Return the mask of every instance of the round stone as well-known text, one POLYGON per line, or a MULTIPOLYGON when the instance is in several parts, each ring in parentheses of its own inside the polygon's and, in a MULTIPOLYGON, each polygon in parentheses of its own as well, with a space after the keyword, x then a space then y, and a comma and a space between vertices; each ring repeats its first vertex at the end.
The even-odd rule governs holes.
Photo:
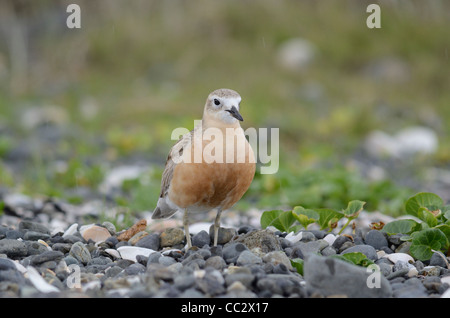
POLYGON ((160 243, 161 247, 169 247, 180 244, 184 241, 185 237, 184 232, 182 229, 178 228, 169 228, 162 232, 160 236, 160 243))
POLYGON ((26 256, 28 251, 27 247, 25 243, 14 239, 2 239, 4 240, 0 240, 0 254, 6 254, 8 257, 13 258, 19 257, 26 256))
MULTIPOLYGON (((209 245, 211 241, 210 236, 205 230, 200 231, 200 232, 193 236, 192 241, 192 245, 200 248, 206 245, 209 245)), ((219 243, 222 244, 224 243, 219 243)))
POLYGON ((380 249, 388 246, 388 242, 384 234, 381 232, 377 230, 370 230, 366 235, 364 240, 366 244, 371 246, 375 248, 376 249, 380 249))
POLYGON ((81 242, 77 242, 72 245, 69 254, 82 264, 86 264, 91 261, 91 255, 85 245, 81 242))

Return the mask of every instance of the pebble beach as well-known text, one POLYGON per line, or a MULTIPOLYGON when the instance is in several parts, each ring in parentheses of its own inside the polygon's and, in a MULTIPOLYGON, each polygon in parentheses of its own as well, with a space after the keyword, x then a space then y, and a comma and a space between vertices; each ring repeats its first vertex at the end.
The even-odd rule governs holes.
POLYGON ((440 253, 435 253, 429 261, 421 262, 408 255, 409 243, 401 240, 401 234, 388 236, 381 231, 370 229, 367 224, 388 217, 375 213, 361 213, 354 230, 341 235, 313 229, 290 233, 283 233, 272 228, 262 229, 258 226, 259 212, 255 211, 245 216, 230 211, 228 222, 233 224, 220 228, 218 246, 212 246, 211 223, 198 222, 191 225, 193 247, 187 251, 184 233, 177 218, 152 225, 148 214, 128 228, 118 229, 110 222, 84 224, 80 221, 86 206, 69 205, 63 202, 34 199, 24 196, 4 194, 5 212, 0 219, 0 296, 10 298, 56 297, 123 298, 310 298, 336 297, 437 298, 450 296, 450 275, 447 258, 440 253), (366 268, 342 261, 333 256, 359 251, 378 266, 379 278, 366 268), (302 276, 291 264, 294 259, 305 260, 302 276), (369 288, 371 281, 377 284, 369 288))

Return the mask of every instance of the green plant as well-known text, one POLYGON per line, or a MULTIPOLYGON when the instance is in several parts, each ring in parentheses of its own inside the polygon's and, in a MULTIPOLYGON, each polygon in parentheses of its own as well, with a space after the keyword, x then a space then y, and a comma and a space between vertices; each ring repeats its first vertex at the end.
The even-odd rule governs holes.
POLYGON ((278 210, 266 211, 262 214, 260 222, 262 229, 272 225, 279 230, 285 232, 299 231, 302 228, 307 228, 310 223, 317 223, 322 230, 328 228, 330 232, 337 227, 338 221, 344 218, 348 220, 338 233, 340 234, 349 225, 351 221, 358 217, 364 206, 365 202, 357 200, 349 201, 347 208, 341 211, 326 208, 314 209, 306 209, 301 206, 297 206, 292 210, 288 211, 278 210))
POLYGON ((405 204, 406 212, 417 219, 405 219, 392 221, 384 226, 382 230, 390 235, 399 233, 406 234, 402 239, 411 242, 410 251, 412 256, 420 260, 429 260, 434 252, 441 252, 448 253, 450 245, 450 205, 444 205, 443 201, 437 194, 423 192, 415 195, 408 199, 405 204))

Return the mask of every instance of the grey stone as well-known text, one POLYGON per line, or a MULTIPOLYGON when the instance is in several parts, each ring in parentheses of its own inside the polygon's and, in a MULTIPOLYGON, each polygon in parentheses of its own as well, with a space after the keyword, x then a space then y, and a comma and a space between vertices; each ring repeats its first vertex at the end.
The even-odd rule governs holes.
POLYGON ((404 234, 399 233, 397 234, 389 235, 388 240, 391 244, 398 245, 402 244, 404 241, 401 240, 401 237, 406 236, 408 236, 404 234))
POLYGON ((191 273, 183 273, 183 274, 175 276, 174 281, 174 286, 181 291, 184 291, 194 286, 195 282, 195 279, 193 274, 191 273))
POLYGON ((410 247, 412 243, 408 241, 406 242, 405 242, 399 245, 395 250, 396 253, 405 253, 409 254, 410 247))
POLYGON ((292 252, 295 257, 299 257, 302 258, 306 257, 310 254, 316 254, 320 253, 320 248, 322 247, 320 241, 310 241, 306 243, 302 242, 300 242, 296 243, 293 247, 293 251, 292 252))
POLYGON ((386 279, 391 280, 395 279, 396 278, 402 277, 408 274, 409 272, 409 268, 401 268, 396 271, 392 271, 387 277, 386 275, 386 279))
POLYGON ((344 243, 347 242, 351 242, 351 239, 346 236, 340 235, 341 236, 337 236, 337 237, 331 246, 337 250, 339 250, 344 243))
POLYGON ((13 261, 10 260, 5 258, 0 258, 0 271, 5 270, 16 270, 16 266, 14 265, 13 261))
POLYGON ((56 243, 52 245, 52 249, 55 251, 59 251, 65 254, 69 252, 72 245, 68 243, 56 243))
POLYGON ((26 230, 44 233, 50 235, 50 233, 49 229, 45 226, 43 224, 26 220, 19 222, 19 230, 26 230))
POLYGON ((205 263, 205 268, 208 267, 212 267, 218 270, 221 270, 225 268, 226 267, 226 263, 224 259, 222 257, 218 256, 212 256, 207 259, 205 263))
POLYGON ((250 251, 248 250, 246 250, 242 252, 237 259, 236 264, 239 266, 243 266, 255 264, 262 264, 262 260, 261 258, 250 251))
POLYGON ((255 275, 247 273, 232 273, 234 274, 226 275, 225 280, 227 286, 229 286, 233 284, 233 283, 237 281, 242 283, 246 288, 251 289, 253 283, 255 279, 255 275))
POLYGON ((8 230, 6 233, 5 237, 8 239, 15 239, 22 238, 24 237, 24 233, 20 231, 16 230, 8 230))
MULTIPOLYGON (((228 243, 236 234, 236 230, 233 228, 227 228, 219 227, 217 244, 223 245, 224 244, 228 243)), ((214 243, 214 227, 212 224, 209 230, 210 241, 214 243)))
POLYGON ((18 271, 14 269, 10 269, 6 270, 1 270, 0 273, 0 282, 8 281, 11 282, 15 283, 21 286, 24 285, 25 285, 26 282, 24 276, 18 271))
POLYGON ((48 251, 46 247, 46 246, 35 241, 24 241, 25 245, 26 245, 28 250, 27 254, 30 255, 37 255, 45 252, 48 251))
POLYGON ((377 230, 370 230, 366 235, 364 240, 366 244, 371 246, 378 250, 382 248, 382 247, 386 247, 388 246, 388 242, 383 232, 381 232, 377 230))
POLYGON ((386 277, 391 274, 392 270, 391 266, 386 263, 382 262, 381 262, 377 264, 379 266, 380 270, 381 273, 386 277))
POLYGON ((69 255, 65 257, 64 260, 68 266, 73 264, 75 265, 79 265, 79 263, 77 259, 74 257, 69 255))
POLYGON ((349 297, 359 297, 363 298, 382 297, 390 297, 392 294, 392 290, 388 280, 382 275, 379 276, 379 288, 369 288, 368 281, 372 282, 370 275, 374 273, 363 267, 357 266, 341 260, 330 257, 311 255, 305 260, 304 267, 304 278, 307 284, 307 288, 312 292, 317 291, 326 296, 343 294, 349 297))
POLYGON ((290 295, 294 293, 299 294, 303 294, 304 292, 301 286, 301 280, 298 276, 279 274, 270 274, 265 277, 258 280, 256 283, 257 288, 261 291, 265 291, 271 294, 286 296, 290 295))
POLYGON ((223 256, 224 260, 228 263, 235 263, 237 260, 239 256, 244 250, 248 250, 248 249, 245 245, 241 243, 234 242, 224 247, 222 253, 223 251, 223 256))
POLYGON ((146 271, 146 267, 144 265, 138 263, 132 264, 129 266, 124 270, 127 275, 136 275, 147 272, 146 271))
POLYGON ((64 256, 65 255, 61 252, 57 251, 47 251, 40 254, 36 255, 34 255, 31 259, 31 264, 34 265, 39 265, 46 262, 51 261, 57 261, 61 260, 64 256))
POLYGON ((344 250, 341 254, 343 254, 357 252, 363 253, 366 257, 372 260, 377 260, 378 258, 375 248, 369 245, 356 245, 354 246, 344 250))
POLYGON ((442 256, 438 253, 433 253, 433 254, 430 260, 430 266, 439 266, 445 268, 447 268, 447 263, 444 259, 445 256, 442 255, 442 256))
POLYGON ((307 243, 308 242, 317 240, 316 236, 312 233, 308 231, 301 231, 302 235, 301 242, 307 243))
MULTIPOLYGON (((210 237, 209 233, 204 230, 201 231, 192 237, 192 245, 201 248, 206 245, 209 245, 211 240, 210 237)), ((225 244, 223 243, 218 243, 221 244, 225 244)))
POLYGON ((212 296, 216 296, 225 293, 226 290, 224 286, 225 281, 221 273, 217 270, 213 269, 210 266, 208 269, 200 273, 195 277, 195 281, 197 288, 206 294, 212 296))
POLYGON ((27 247, 25 243, 17 240, 11 239, 2 239, 4 240, 0 240, 0 254, 6 254, 9 258, 13 258, 26 256, 28 251, 27 247))
POLYGON ((156 252, 151 254, 150 254, 148 258, 147 265, 147 266, 151 263, 159 263, 159 258, 163 256, 162 255, 160 252, 156 252))
POLYGON ((158 260, 159 263, 165 266, 169 266, 177 262, 176 261, 176 260, 171 257, 165 256, 161 256, 158 260))
POLYGON ((262 257, 262 260, 267 263, 271 263, 276 266, 276 265, 283 264, 289 271, 293 268, 289 259, 284 252, 280 251, 274 251, 267 254, 262 257))
POLYGON ((36 241, 40 239, 43 240, 49 239, 50 237, 50 235, 45 233, 34 231, 28 231, 23 235, 24 240, 36 241))
POLYGON ((422 284, 418 285, 410 285, 403 283, 401 286, 393 291, 393 296, 399 298, 418 298, 427 297, 428 295, 426 291, 426 289, 422 284))
POLYGON ((335 249, 331 246, 328 246, 321 250, 321 254, 324 256, 328 256, 335 255, 337 253, 335 249))
POLYGON ((237 238, 234 242, 240 242, 244 244, 247 248, 251 250, 258 249, 263 253, 268 253, 272 251, 281 250, 281 247, 277 237, 272 231, 266 229, 264 230, 258 230, 250 232, 241 236, 237 238))
POLYGON ((135 246, 139 247, 148 248, 156 251, 159 250, 160 240, 159 234, 155 233, 153 233, 145 236, 138 240, 135 246))
POLYGON ((154 277, 158 282, 158 280, 169 281, 173 281, 176 276, 176 273, 165 266, 161 264, 157 263, 149 263, 147 266, 147 273, 154 277))
POLYGON ((85 245, 81 242, 77 242, 72 245, 69 254, 72 256, 76 259, 81 263, 86 265, 87 263, 91 261, 91 255, 85 245))

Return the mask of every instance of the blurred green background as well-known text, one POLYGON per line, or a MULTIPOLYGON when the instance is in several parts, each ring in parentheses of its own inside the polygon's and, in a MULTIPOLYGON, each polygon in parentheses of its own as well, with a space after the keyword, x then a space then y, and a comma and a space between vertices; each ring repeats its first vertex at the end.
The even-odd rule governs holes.
POLYGON ((150 168, 121 184, 119 191, 107 193, 108 199, 133 211, 153 210, 159 193, 160 179, 165 160, 172 143, 170 135, 175 127, 193 128, 195 118, 200 120, 206 96, 214 89, 225 87, 238 91, 242 97, 241 112, 244 118, 243 128, 280 128, 280 170, 274 175, 257 174, 250 190, 236 208, 243 210, 255 207, 264 209, 300 205, 311 207, 345 208, 349 200, 357 199, 367 201, 366 209, 397 215, 402 213, 404 199, 418 191, 434 191, 448 199, 450 190, 448 179, 450 156, 450 2, 446 1, 206 1, 123 1, 117 0, 99 1, 1 0, 0 12, 0 185, 4 190, 25 193, 31 196, 53 196, 77 204, 97 192, 111 169, 121 165, 139 165, 150 168), (439 144, 432 153, 398 157, 387 154, 369 155, 367 149, 367 137, 376 129, 392 136, 402 129, 411 126, 425 126, 436 134, 439 144), (381 29, 369 29, 366 25, 367 7, 372 2, 381 6, 381 29), (81 7, 81 29, 66 28, 67 6, 75 2, 81 7))

